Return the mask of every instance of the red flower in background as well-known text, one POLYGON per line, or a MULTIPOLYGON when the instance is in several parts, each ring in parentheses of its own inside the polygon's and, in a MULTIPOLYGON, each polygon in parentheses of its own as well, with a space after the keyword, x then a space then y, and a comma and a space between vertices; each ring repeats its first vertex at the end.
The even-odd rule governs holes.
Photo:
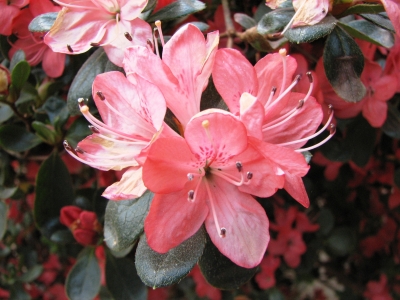
POLYGON ((364 297, 369 300, 391 300, 393 299, 389 292, 389 288, 387 284, 387 277, 385 274, 381 274, 380 277, 379 281, 372 281, 372 280, 367 283, 366 290, 363 294, 364 297))
POLYGON ((3 35, 8 36, 12 34, 12 26, 14 19, 16 19, 19 15, 21 11, 22 10, 20 9, 29 4, 29 0, 0 0, 0 10, 2 15, 3 15, 0 27, 0 35, 3 35))

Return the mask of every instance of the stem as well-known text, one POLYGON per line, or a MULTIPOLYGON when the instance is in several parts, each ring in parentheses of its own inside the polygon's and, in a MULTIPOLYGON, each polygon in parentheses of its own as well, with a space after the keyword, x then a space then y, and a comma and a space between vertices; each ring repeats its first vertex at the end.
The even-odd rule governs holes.
POLYGON ((228 0, 221 0, 223 9, 224 17, 226 28, 228 35, 227 48, 232 48, 233 46, 233 37, 235 34, 235 30, 233 22, 231 18, 231 14, 229 6, 228 0))

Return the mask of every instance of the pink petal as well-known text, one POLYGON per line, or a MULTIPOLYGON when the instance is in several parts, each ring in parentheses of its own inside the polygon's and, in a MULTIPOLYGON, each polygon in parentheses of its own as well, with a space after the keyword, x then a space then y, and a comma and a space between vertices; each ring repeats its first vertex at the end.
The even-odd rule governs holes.
POLYGON ((265 212, 261 205, 252 197, 245 193, 238 191, 236 187, 222 179, 217 178, 213 179, 209 185, 215 208, 215 212, 220 226, 226 229, 226 233, 225 237, 220 237, 220 231, 217 230, 211 209, 206 219, 205 223, 207 231, 212 241, 221 253, 238 265, 245 268, 251 268, 260 264, 265 252, 270 238, 268 228, 269 222, 265 212))
POLYGON ((120 9, 121 19, 128 20, 132 20, 138 18, 140 14, 145 7, 147 3, 147 0, 134 0, 136 1, 128 0, 116 0, 119 4, 120 9))
POLYGON ((149 213, 144 222, 144 229, 149 246, 155 251, 161 253, 165 253, 171 249, 179 245, 197 232, 202 225, 209 211, 207 205, 205 205, 205 192, 203 188, 198 189, 198 194, 195 201, 188 201, 188 191, 195 189, 195 182, 186 180, 187 183, 181 191, 164 195, 162 194, 156 194, 152 201, 149 213))
POLYGON ((385 102, 375 100, 372 98, 367 98, 362 109, 362 113, 365 118, 366 118, 372 127, 378 128, 382 126, 386 119, 387 115, 387 103, 385 102))
POLYGON ((234 114, 238 114, 240 109, 240 103, 239 101, 242 94, 246 92, 255 96, 258 94, 258 85, 257 76, 253 66, 250 63, 240 52, 234 49, 225 49, 218 49, 216 56, 213 71, 213 81, 215 86, 227 105, 230 111, 234 114))
POLYGON ((30 0, 29 3, 29 9, 31 12, 35 17, 42 14, 52 12, 57 12, 61 10, 61 7, 59 6, 54 5, 52 1, 48 0, 30 0))
POLYGON ((47 49, 44 53, 42 61, 42 65, 43 69, 48 76, 54 78, 60 77, 63 73, 65 68, 65 63, 66 55, 62 53, 57 53, 53 52, 50 48, 47 48, 47 49))
POLYGON ((387 101, 391 99, 394 95, 396 92, 398 80, 397 80, 396 76, 390 75, 382 75, 379 79, 374 82, 373 88, 375 92, 373 95, 373 99, 374 97, 376 101, 387 101))
POLYGON ((397 35, 400 35, 400 3, 396 0, 384 0, 380 1, 382 2, 389 17, 395 29, 397 35))
POLYGON ((248 132, 248 135, 256 138, 262 140, 262 127, 264 119, 264 108, 261 103, 257 99, 257 98, 246 92, 241 95, 240 102, 240 119, 246 127, 248 132))
POLYGON ((2 18, 2 24, 0 27, 0 34, 3 35, 8 36, 12 34, 12 29, 13 29, 12 25, 14 18, 16 18, 20 13, 20 9, 14 6, 9 5, 5 4, 0 4, 1 13, 5 16, 8 16, 2 18))
POLYGON ((294 18, 292 26, 293 27, 308 25, 314 25, 318 23, 323 19, 324 19, 329 10, 331 5, 329 0, 319 0, 315 1, 301 0, 294 0, 293 5, 296 12, 293 18, 294 18))
POLYGON ((102 196, 107 198, 111 200, 121 200, 134 199, 140 197, 148 189, 144 185, 142 178, 142 167, 131 167, 124 173, 120 181, 115 183, 108 187, 106 189, 103 193, 102 196))
POLYGON ((310 203, 308 196, 308 195, 305 189, 304 184, 300 176, 294 175, 288 174, 290 173, 285 173, 285 182, 284 189, 297 201, 302 205, 307 208, 309 207, 310 203))

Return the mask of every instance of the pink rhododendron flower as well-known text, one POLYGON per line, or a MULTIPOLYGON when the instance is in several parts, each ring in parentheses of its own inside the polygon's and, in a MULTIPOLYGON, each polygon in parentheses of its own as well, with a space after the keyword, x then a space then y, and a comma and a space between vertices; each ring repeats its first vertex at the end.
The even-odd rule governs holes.
MULTIPOLYGON (((311 95, 313 84, 312 75, 308 75, 310 82, 310 88, 307 94, 292 92, 293 87, 297 84, 299 77, 289 84, 297 66, 295 59, 287 56, 284 50, 280 53, 270 54, 259 60, 254 67, 238 51, 231 49, 218 49, 213 70, 213 78, 216 88, 223 98, 231 112, 239 117, 246 126, 249 135, 265 142, 256 145, 270 159, 279 165, 279 172, 285 175, 285 188, 291 196, 305 206, 309 206, 309 200, 301 178, 308 172, 308 166, 303 156, 299 153, 313 148, 298 149, 310 139, 318 135, 328 127, 332 118, 332 113, 327 123, 319 132, 314 133, 321 122, 322 116, 321 107, 311 95), (272 156, 267 154, 271 144, 280 146, 281 150, 272 156)), ((335 132, 332 127, 330 136, 335 132)))
POLYGON ((158 86, 165 98, 168 108, 173 112, 184 128, 189 121, 191 117, 200 111, 200 106, 201 94, 206 87, 210 76, 219 39, 218 32, 208 33, 205 41, 203 34, 198 28, 193 25, 188 24, 179 29, 163 47, 162 60, 158 55, 154 54, 152 49, 141 47, 130 47, 125 53, 124 66, 128 79, 133 76, 140 76, 158 86))
POLYGON ((56 52, 72 54, 76 54, 85 52, 94 46, 103 46, 110 60, 118 66, 122 66, 123 50, 128 47, 134 45, 146 45, 148 39, 151 39, 151 29, 148 23, 138 18, 141 12, 146 5, 147 0, 116 0, 112 1, 104 0, 83 0, 71 1, 54 1, 63 7, 50 31, 46 34, 44 41, 56 52))
POLYGON ((0 10, 2 14, 3 15, 2 20, 0 27, 0 35, 4 35, 7 36, 12 34, 12 25, 14 20, 18 16, 19 16, 21 8, 29 4, 29 0, 0 0, 0 10))
POLYGON ((366 290, 363 294, 364 297, 369 300, 391 300, 393 299, 389 291, 387 276, 385 274, 381 274, 380 277, 379 281, 372 281, 372 280, 367 283, 366 290))
POLYGON ((272 255, 266 255, 263 259, 260 265, 261 271, 255 275, 255 280, 261 289, 268 289, 276 285, 275 273, 276 269, 278 269, 281 263, 281 262, 280 258, 272 255))
POLYGON ((177 246, 197 232, 204 222, 210 238, 219 251, 239 266, 250 268, 260 264, 269 240, 268 219, 263 208, 251 195, 265 197, 274 194, 278 188, 283 187, 283 177, 275 174, 274 166, 257 151, 249 142, 245 126, 233 115, 222 110, 210 109, 195 115, 186 126, 184 137, 159 138, 152 144, 143 168, 143 181, 148 188, 155 193, 144 227, 148 243, 153 250, 164 253, 177 246))
POLYGON ((13 33, 19 38, 12 45, 12 47, 9 52, 10 59, 12 58, 16 51, 20 49, 24 51, 27 61, 31 66, 35 66, 42 62, 43 69, 48 76, 55 78, 61 76, 65 67, 65 54, 53 52, 43 41, 43 33, 33 33, 28 30, 29 23, 33 20, 33 18, 39 15, 50 12, 56 12, 60 10, 60 6, 55 6, 50 0, 31 0, 28 8, 22 10, 19 16, 15 20, 13 24, 13 33))
POLYGON ((395 29, 397 35, 400 36, 400 2, 397 0, 381 0, 381 1, 383 5, 384 6, 389 18, 391 21, 395 29))

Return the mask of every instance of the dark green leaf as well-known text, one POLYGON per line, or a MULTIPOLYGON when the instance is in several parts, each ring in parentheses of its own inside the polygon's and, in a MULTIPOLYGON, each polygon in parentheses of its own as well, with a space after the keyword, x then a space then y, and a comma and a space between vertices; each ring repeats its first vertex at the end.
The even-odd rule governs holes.
POLYGON ((275 287, 268 290, 268 300, 285 300, 285 296, 282 293, 278 288, 275 287))
POLYGON ((7 227, 7 220, 8 212, 9 208, 8 207, 4 202, 0 201, 0 241, 1 241, 6 231, 7 227))
POLYGON ((147 191, 139 198, 131 200, 113 201, 108 202, 105 215, 104 234, 104 238, 108 247, 115 251, 122 251, 125 249, 130 247, 139 237, 143 231, 144 223, 143 225, 144 220, 147 215, 153 195, 150 191, 147 191))
POLYGON ((11 59, 9 70, 12 71, 17 64, 22 61, 26 61, 26 56, 23 50, 22 51, 21 49, 16 51, 11 59))
POLYGON ((367 20, 382 28, 390 31, 394 33, 395 33, 395 30, 392 23, 388 17, 386 13, 382 13, 378 14, 362 14, 361 16, 367 20))
POLYGON ((35 265, 32 267, 26 272, 19 277, 19 281, 26 283, 32 282, 34 280, 42 274, 43 270, 43 266, 41 265, 35 265))
POLYGON ((247 15, 243 13, 238 13, 234 14, 234 20, 243 27, 243 28, 248 29, 252 27, 257 26, 257 22, 254 19, 247 15))
POLYGON ((151 16, 146 20, 148 23, 152 23, 158 20, 164 21, 168 21, 180 18, 197 12, 205 9, 205 5, 203 2, 196 0, 177 0, 166 6, 161 9, 151 16))
POLYGON ((329 250, 335 255, 339 256, 343 256, 348 254, 355 249, 356 243, 356 237, 352 229, 347 227, 341 227, 339 228, 335 228, 330 236, 327 241, 327 245, 329 250))
POLYGON ((11 46, 9 42, 8 41, 8 37, 6 36, 0 35, 0 52, 3 58, 7 59, 8 57, 9 50, 11 49, 11 46))
POLYGON ((400 113, 398 109, 390 103, 386 103, 388 104, 388 113, 385 122, 382 127, 383 132, 389 136, 396 139, 400 139, 400 113))
POLYGON ((18 191, 18 187, 7 188, 7 187, 0 186, 0 199, 5 199, 13 197, 18 191))
POLYGON ((109 291, 115 300, 147 300, 147 288, 141 281, 137 273, 134 262, 129 259, 125 258, 114 258, 111 254, 107 253, 106 262, 106 268, 105 270, 107 287, 109 291))
POLYGON ((46 124, 43 123, 38 121, 35 121, 31 123, 34 130, 35 130, 37 135, 45 142, 51 145, 55 145, 58 141, 57 135, 54 129, 49 128, 46 124))
POLYGON ((82 66, 75 77, 72 83, 68 93, 67 100, 67 104, 71 115, 79 115, 80 113, 78 102, 77 100, 80 98, 91 98, 92 94, 92 84, 95 78, 98 74, 103 73, 108 71, 119 70, 119 68, 111 63, 102 47, 96 50, 82 66))
POLYGON ((81 254, 73 267, 68 275, 66 282, 66 293, 70 300, 74 300, 93 299, 97 295, 100 290, 100 285, 101 273, 99 265, 96 257, 94 254, 94 249, 90 248, 85 248, 81 254))
POLYGON ((321 210, 317 221, 320 226, 319 231, 318 229, 318 234, 325 235, 329 234, 329 233, 332 229, 334 226, 335 221, 334 216, 330 210, 330 209, 325 208, 321 210))
POLYGON ((83 139, 92 133, 89 128, 88 125, 89 125, 87 121, 84 117, 79 117, 81 118, 76 119, 69 129, 68 129, 65 139, 69 142, 72 147, 76 147, 77 144, 83 139))
POLYGON ((58 12, 49 12, 35 17, 30 23, 28 27, 29 31, 34 32, 46 32, 50 30, 50 29, 53 25, 58 15, 58 12))
POLYGON ((50 239, 52 241, 56 243, 62 244, 66 244, 75 242, 75 240, 70 230, 68 229, 60 229, 51 234, 50 239))
POLYGON ((277 9, 268 13, 262 17, 258 24, 257 29, 258 33, 262 35, 270 34, 282 31, 292 18, 294 14, 294 9, 277 9))
POLYGON ((32 133, 29 132, 23 127, 15 125, 4 125, 0 127, 0 146, 9 151, 22 152, 30 149, 36 146, 41 143, 41 139, 32 133))
POLYGON ((14 114, 14 113, 10 107, 11 106, 1 103, 0 104, 0 124, 6 121, 11 118, 14 114))
POLYGON ((34 207, 34 215, 36 223, 41 229, 50 222, 54 222, 54 220, 58 220, 61 208, 72 204, 74 199, 74 191, 70 175, 68 170, 64 163, 59 156, 57 152, 53 152, 42 164, 39 169, 36 181, 36 195, 34 207))
POLYGON ((318 39, 330 34, 335 27, 337 22, 337 19, 330 15, 327 15, 323 20, 316 24, 311 26, 302 26, 290 29, 285 32, 284 35, 290 42, 297 43, 306 43, 311 42, 318 39))
POLYGON ((361 167, 365 166, 369 160, 373 152, 376 139, 377 130, 370 125, 360 114, 353 122, 349 124, 345 140, 345 142, 352 151, 352 161, 361 167))
POLYGON ((143 9, 142 13, 146 12, 151 10, 152 11, 156 6, 158 2, 158 0, 149 0, 147 3, 146 7, 143 9))
POLYGON ((202 111, 211 108, 219 108, 227 110, 227 108, 225 102, 224 102, 216 89, 212 79, 211 77, 206 88, 202 94, 201 96, 200 109, 202 111))
POLYGON ((199 266, 201 271, 208 283, 219 289, 237 289, 252 278, 258 269, 258 266, 250 269, 241 267, 236 265, 228 258, 223 255, 215 246, 207 235, 207 240, 204 252, 199 261, 199 266))
MULTIPOLYGON (((394 182, 397 187, 400 188, 400 168, 399 168, 395 170, 394 175, 394 182)), ((1 237, 0 239, 1 241, 1 237)))
POLYGON ((192 21, 194 22, 190 22, 187 24, 191 24, 197 27, 200 31, 204 32, 208 30, 210 27, 207 23, 196 21, 192 21))
POLYGON ((256 21, 258 23, 264 15, 272 11, 272 9, 266 5, 265 4, 264 2, 261 2, 258 6, 255 12, 253 17, 256 21))
POLYGON ((364 67, 364 57, 360 49, 356 43, 344 30, 337 26, 328 37, 326 41, 323 56, 324 66, 326 75, 334 90, 340 97, 349 102, 358 102, 366 95, 366 89, 360 79, 360 77, 364 67))
POLYGON ((68 118, 68 114, 67 116, 63 115, 66 107, 66 103, 65 100, 55 96, 50 96, 52 97, 49 97, 41 108, 36 111, 40 112, 44 112, 47 113, 51 123, 54 124, 55 120, 55 119, 61 115, 63 119, 68 118))
POLYGON ((30 65, 25 61, 21 61, 16 64, 11 73, 11 80, 12 84, 16 89, 21 90, 23 86, 27 80, 30 74, 30 69, 31 71, 30 65))
POLYGON ((29 300, 31 299, 30 295, 26 292, 22 284, 23 283, 17 282, 11 287, 10 292, 10 300, 29 300))
POLYGON ((358 4, 360 5, 355 5, 350 7, 341 14, 340 14, 339 18, 349 15, 358 14, 375 14, 386 11, 382 5, 374 4, 358 4))
POLYGON ((152 250, 147 243, 145 235, 141 237, 136 251, 135 262, 138 274, 143 282, 150 287, 156 288, 170 285, 178 282, 187 275, 197 262, 203 252, 206 238, 204 229, 200 228, 198 232, 178 246, 163 254, 158 253, 152 250))
POLYGON ((368 21, 364 20, 357 20, 349 22, 348 24, 340 23, 340 26, 344 29, 351 35, 356 38, 362 39, 377 45, 382 46, 387 48, 391 48, 394 44, 394 35, 388 31, 379 27, 368 21))

